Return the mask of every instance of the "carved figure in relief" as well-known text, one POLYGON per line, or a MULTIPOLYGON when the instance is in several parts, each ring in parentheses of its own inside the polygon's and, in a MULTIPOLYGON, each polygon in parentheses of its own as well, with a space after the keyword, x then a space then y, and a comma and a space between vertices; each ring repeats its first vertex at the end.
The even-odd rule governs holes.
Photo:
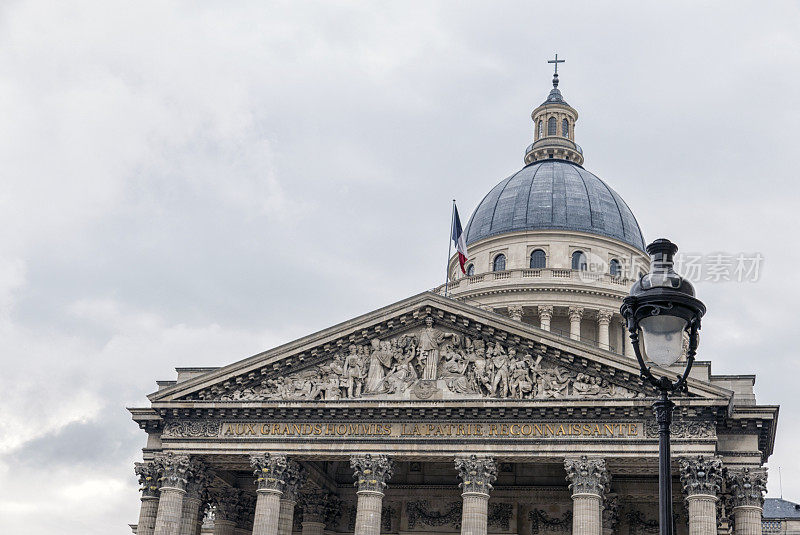
POLYGON ((420 334, 419 347, 420 360, 424 366, 422 375, 422 379, 427 380, 434 380, 438 378, 438 369, 440 354, 440 346, 446 338, 452 338, 456 335, 452 333, 443 333, 433 328, 434 319, 429 316, 425 320, 425 327, 420 334))
POLYGON ((525 360, 517 360, 512 365, 510 383, 510 396, 519 399, 530 397, 533 391, 533 383, 529 372, 529 368, 525 360))
POLYGON ((492 363, 494 370, 494 377, 491 388, 491 393, 500 397, 507 397, 509 393, 509 361, 514 358, 517 351, 511 348, 507 354, 498 341, 496 342, 492 353, 492 363), (498 387, 501 390, 498 392, 498 387))
POLYGON ((380 393, 385 391, 386 387, 384 380, 387 370, 391 369, 392 365, 393 357, 391 350, 391 343, 386 341, 381 341, 378 339, 371 340, 371 349, 369 367, 367 374, 366 387, 365 389, 367 393, 380 393))
POLYGON ((364 372, 360 355, 358 353, 358 347, 355 345, 349 345, 349 354, 345 357, 343 369, 342 382, 345 389, 346 397, 349 398, 360 397, 362 389, 362 379, 364 372))

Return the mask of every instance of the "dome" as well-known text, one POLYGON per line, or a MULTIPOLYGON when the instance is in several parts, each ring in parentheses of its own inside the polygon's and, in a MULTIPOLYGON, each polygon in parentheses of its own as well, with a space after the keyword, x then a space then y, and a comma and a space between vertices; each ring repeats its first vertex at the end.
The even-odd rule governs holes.
POLYGON ((510 232, 533 230, 568 230, 585 232, 620 240, 644 252, 645 246, 639 225, 631 211, 619 195, 599 178, 576 164, 561 160, 542 160, 528 165, 493 188, 477 207, 466 228, 466 241, 468 245, 482 239, 510 232))

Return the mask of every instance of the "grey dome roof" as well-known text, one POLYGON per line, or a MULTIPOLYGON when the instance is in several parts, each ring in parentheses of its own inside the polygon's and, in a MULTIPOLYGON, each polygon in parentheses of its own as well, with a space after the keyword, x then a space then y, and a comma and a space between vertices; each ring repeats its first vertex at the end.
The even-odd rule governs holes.
POLYGON ((620 196, 599 178, 576 164, 562 160, 545 160, 530 164, 495 186, 476 208, 466 228, 466 241, 468 245, 484 238, 515 231, 554 229, 581 231, 617 239, 644 251, 645 245, 640 228, 632 212, 620 196))

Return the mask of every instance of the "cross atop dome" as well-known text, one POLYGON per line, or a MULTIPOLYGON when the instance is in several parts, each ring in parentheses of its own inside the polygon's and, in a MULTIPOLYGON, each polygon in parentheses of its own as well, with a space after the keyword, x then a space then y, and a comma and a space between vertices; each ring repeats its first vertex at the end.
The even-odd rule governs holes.
POLYGON ((557 88, 559 83, 557 68, 559 63, 565 63, 565 60, 559 60, 556 52, 555 54, 555 59, 546 61, 549 64, 554 64, 554 71, 553 84, 554 88, 557 88))

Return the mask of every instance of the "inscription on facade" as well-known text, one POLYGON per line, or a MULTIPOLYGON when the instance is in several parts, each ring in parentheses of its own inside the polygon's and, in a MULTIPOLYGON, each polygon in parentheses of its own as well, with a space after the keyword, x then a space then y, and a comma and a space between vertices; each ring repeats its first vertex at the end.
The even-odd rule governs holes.
POLYGON ((393 438, 466 438, 470 437, 495 438, 643 438, 643 424, 639 422, 593 422, 589 423, 557 422, 530 422, 523 421, 510 423, 423 423, 415 422, 367 423, 352 422, 347 423, 281 422, 231 422, 222 424, 220 437, 227 438, 278 437, 283 438, 325 437, 351 437, 366 438, 370 437, 393 438))

